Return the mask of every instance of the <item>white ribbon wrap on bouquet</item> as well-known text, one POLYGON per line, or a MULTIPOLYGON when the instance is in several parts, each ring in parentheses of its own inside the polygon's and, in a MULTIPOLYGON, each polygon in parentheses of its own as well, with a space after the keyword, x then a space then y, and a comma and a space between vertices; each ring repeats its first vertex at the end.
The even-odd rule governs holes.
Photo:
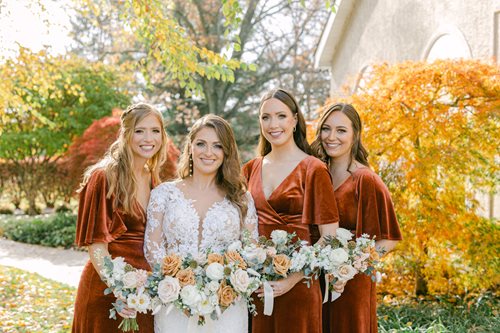
POLYGON ((264 289, 264 312, 263 310, 264 315, 270 316, 272 314, 274 305, 274 294, 273 289, 267 281, 265 281, 263 285, 264 289))
MULTIPOLYGON (((327 302, 328 302, 329 294, 329 281, 326 274, 325 275, 325 294, 323 302, 323 304, 327 302)), ((332 291, 331 294, 331 298, 330 302, 332 302, 339 298, 341 295, 342 294, 335 291, 332 291)))

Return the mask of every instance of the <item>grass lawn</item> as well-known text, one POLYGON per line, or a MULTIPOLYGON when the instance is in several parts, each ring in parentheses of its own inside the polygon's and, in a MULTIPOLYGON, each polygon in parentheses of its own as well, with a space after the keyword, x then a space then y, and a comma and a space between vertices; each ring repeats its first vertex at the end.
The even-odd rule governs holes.
POLYGON ((9 333, 60 332, 70 332, 73 312, 73 306, 76 289, 72 287, 44 278, 37 274, 30 273, 17 269, 8 267, 0 266, 0 332, 5 333, 9 333))
MULTIPOLYGON (((8 267, 0 266, 0 333, 29 332, 69 332, 71 328, 75 288, 46 279, 39 275, 8 267)), ((499 298, 491 294, 486 294, 479 297, 471 297, 464 299, 454 297, 446 299, 442 298, 435 298, 431 300, 384 300, 379 307, 379 333, 407 332, 432 333, 442 332, 447 333, 467 333, 500 332, 499 305, 499 298)))

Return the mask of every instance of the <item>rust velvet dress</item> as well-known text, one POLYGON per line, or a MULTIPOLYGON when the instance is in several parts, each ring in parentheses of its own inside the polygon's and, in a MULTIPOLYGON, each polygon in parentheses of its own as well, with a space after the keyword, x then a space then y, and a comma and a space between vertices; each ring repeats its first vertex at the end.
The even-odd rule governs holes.
MULTIPOLYGON (((126 262, 137 268, 151 270, 144 257, 143 247, 146 218, 145 213, 138 202, 136 207, 140 212, 140 217, 134 217, 123 213, 118 209, 114 209, 112 203, 113 197, 107 199, 106 195, 108 187, 104 170, 96 170, 80 194, 79 210, 77 222, 76 241, 77 246, 87 246, 94 243, 108 243, 108 250, 113 258, 119 256, 124 257, 126 262)), ((117 320, 109 319, 109 311, 116 299, 112 294, 104 295, 105 286, 89 259, 85 266, 79 284, 76 298, 72 332, 86 333, 99 332, 105 333, 122 332, 117 328, 122 318, 117 314, 117 320)), ((141 333, 154 333, 152 315, 138 314, 137 319, 141 333)))
MULTIPOLYGON (((355 170, 335 191, 335 195, 340 217, 340 227, 350 230, 358 237, 365 233, 371 236, 376 236, 376 240, 401 240, 402 238, 390 194, 385 185, 377 174, 367 167, 355 170)), ((328 302, 323 305, 323 333, 377 333, 376 298, 376 283, 371 281, 369 276, 362 274, 357 274, 352 280, 348 281, 343 292, 339 298, 333 302, 328 302)))
MULTIPOLYGON (((309 156, 302 160, 296 167, 270 195, 268 199, 265 198, 262 183, 262 156, 247 163, 243 168, 243 172, 248 182, 248 188, 254 199, 258 217, 258 225, 259 235, 263 235, 269 238, 272 231, 278 229, 297 233, 298 237, 303 240, 311 241, 311 225, 316 224, 328 224, 338 222, 338 214, 329 172, 324 164, 315 157, 309 156)), ((251 330, 255 333, 310 333, 321 332, 321 306, 322 302, 320 286, 317 281, 309 287, 302 281, 296 284, 290 291, 283 295, 275 298, 272 316, 263 315, 263 305, 260 300, 256 300, 258 316, 253 317, 251 330)))

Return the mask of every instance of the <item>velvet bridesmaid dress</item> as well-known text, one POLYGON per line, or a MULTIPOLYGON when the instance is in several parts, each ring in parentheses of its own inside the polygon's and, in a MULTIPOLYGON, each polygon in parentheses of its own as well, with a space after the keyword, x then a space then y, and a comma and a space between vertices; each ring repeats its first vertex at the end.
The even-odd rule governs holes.
MULTIPOLYGON (((143 208, 137 203, 137 216, 128 215, 113 207, 113 196, 106 198, 108 186, 104 170, 96 170, 80 194, 80 199, 77 223, 76 242, 77 246, 87 246, 94 243, 107 243, 109 252, 113 258, 119 256, 124 257, 126 262, 139 269, 151 270, 144 257, 143 250, 144 237, 146 222, 146 215, 143 208)), ((118 328, 122 318, 117 314, 117 320, 109 319, 109 311, 116 299, 112 294, 104 295, 105 286, 89 259, 83 270, 77 292, 72 330, 72 332, 85 333, 103 333, 122 332, 118 328)), ((148 333, 154 333, 153 315, 147 314, 137 314, 137 321, 140 328, 139 332, 148 333)))
MULTIPOLYGON (((262 157, 249 161, 242 169, 248 183, 248 189, 253 197, 257 211, 259 235, 263 235, 269 238, 272 231, 277 229, 296 233, 299 238, 310 242, 312 225, 336 223, 339 219, 330 175, 325 165, 317 158, 308 156, 299 163, 295 168, 271 194, 267 200, 263 191, 262 180, 262 157)), ((320 333, 322 320, 322 300, 319 281, 313 282, 310 288, 302 280, 285 294, 274 299, 274 308, 271 316, 263 315, 263 303, 257 298, 256 302, 258 315, 252 318, 252 332, 257 333, 320 333)))
MULTIPOLYGON (((367 167, 356 169, 335 191, 335 196, 340 217, 340 227, 350 230, 359 238, 363 233, 376 237, 376 240, 386 239, 391 240, 401 240, 402 238, 391 198, 388 189, 377 174, 367 167)), ((374 333, 378 332, 377 323, 377 308, 376 285, 366 274, 358 274, 346 284, 344 291, 338 299, 333 302, 328 302, 323 305, 323 333, 374 333)))

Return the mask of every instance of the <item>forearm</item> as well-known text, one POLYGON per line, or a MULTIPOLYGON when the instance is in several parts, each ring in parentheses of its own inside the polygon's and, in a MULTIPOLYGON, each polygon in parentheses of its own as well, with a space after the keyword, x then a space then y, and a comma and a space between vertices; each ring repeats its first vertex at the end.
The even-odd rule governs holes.
POLYGON ((88 248, 90 259, 95 269, 98 273, 102 280, 103 275, 101 271, 102 271, 104 264, 104 257, 110 256, 110 254, 108 250, 108 244, 104 243, 93 243, 95 244, 91 244, 88 248))
POLYGON ((321 236, 317 243, 318 244, 323 245, 325 244, 325 240, 324 238, 328 236, 334 236, 336 235, 336 231, 339 227, 339 223, 337 222, 338 223, 333 223, 324 225, 320 225, 318 226, 320 235, 321 236))
POLYGON ((395 240, 391 240, 383 239, 375 242, 377 251, 380 253, 382 253, 384 255, 389 252, 393 250, 399 241, 395 240))

